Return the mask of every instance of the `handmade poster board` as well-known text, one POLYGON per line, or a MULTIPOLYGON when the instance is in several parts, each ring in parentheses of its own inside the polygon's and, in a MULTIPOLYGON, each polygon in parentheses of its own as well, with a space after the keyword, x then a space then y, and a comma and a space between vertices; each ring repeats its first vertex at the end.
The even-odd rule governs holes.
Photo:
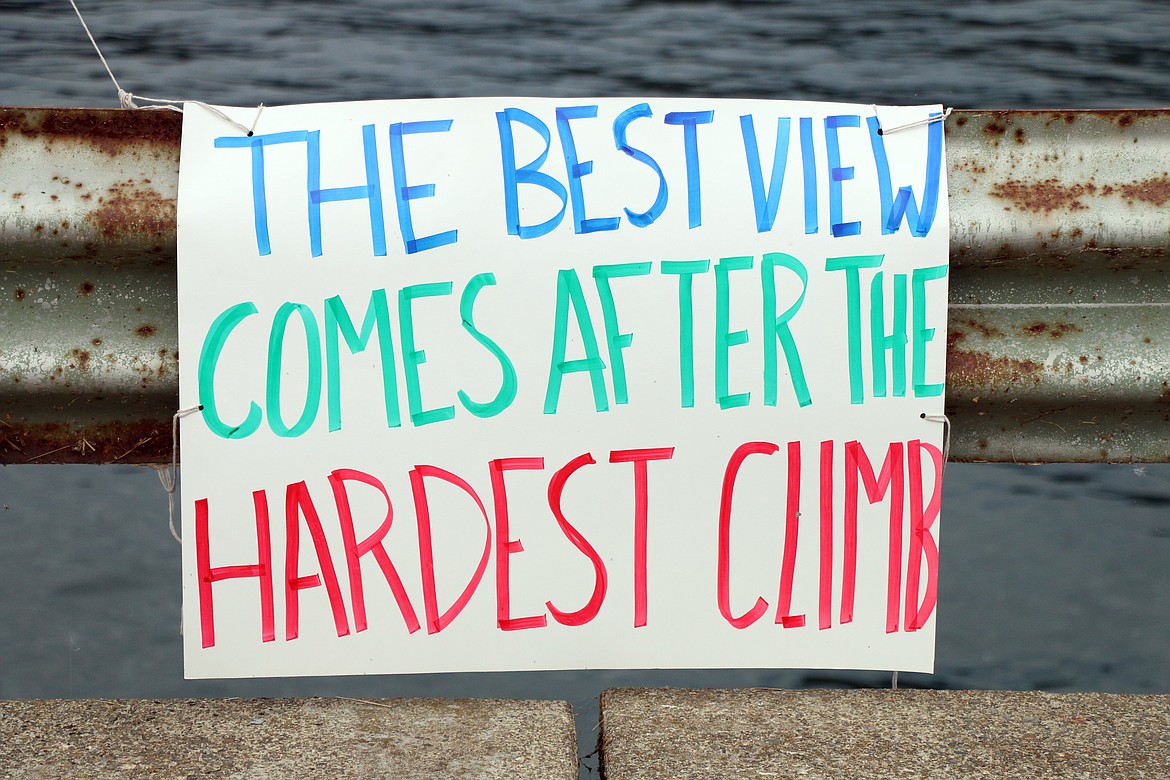
MULTIPOLYGON (((821 103, 677 99, 550 99, 502 98, 309 105, 265 109, 250 137, 198 104, 185 110, 179 195, 180 403, 203 410, 181 419, 184 634, 187 677, 596 668, 811 667, 932 671, 943 441, 942 414, 947 300, 948 216, 940 107, 888 108, 821 103)), ((250 127, 257 110, 224 108, 225 114, 250 127)))

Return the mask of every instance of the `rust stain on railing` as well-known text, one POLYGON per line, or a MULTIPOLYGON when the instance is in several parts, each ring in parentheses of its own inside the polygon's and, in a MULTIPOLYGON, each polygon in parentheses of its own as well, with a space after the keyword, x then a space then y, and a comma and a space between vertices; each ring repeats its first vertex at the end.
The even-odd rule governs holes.
POLYGON ((9 464, 94 462, 99 463, 157 463, 169 459, 171 430, 169 422, 140 420, 127 422, 113 421, 81 425, 75 425, 59 422, 35 423, 9 423, 0 421, 0 461, 9 464))
POLYGON ((148 262, 175 252, 177 176, 182 116, 172 111, 142 110, 0 109, 0 162, 8 173, 0 187, 0 261, 16 259, 109 263, 148 262))
POLYGON ((1026 381, 1038 384, 1047 369, 1044 364, 1031 360, 993 354, 989 351, 967 350, 960 346, 965 334, 952 330, 949 335, 947 355, 947 387, 957 385, 980 388, 979 392, 986 396, 1017 389, 1020 383, 1026 381))
POLYGON ((155 249, 158 254, 164 251, 162 243, 173 238, 176 228, 177 201, 175 197, 166 197, 153 187, 150 178, 136 180, 132 179, 114 184, 102 195, 97 198, 96 207, 85 216, 86 221, 96 227, 104 240, 111 240, 130 235, 155 237, 160 243, 155 249))
MULTIPOLYGON (((1157 207, 1161 207, 1170 201, 1170 174, 1164 172, 1161 176, 1143 181, 1120 185, 1116 190, 1121 197, 1129 201, 1142 201, 1157 207)), ((1102 195, 1111 195, 1115 190, 1107 185, 1102 188, 1102 195)))
POLYGON ((1097 194, 1098 187, 1092 182, 1081 184, 1064 184, 1058 179, 1052 178, 1047 180, 1028 182, 1016 179, 994 184, 989 192, 992 197, 1010 201, 1019 211, 1029 211, 1047 214, 1057 210, 1082 211, 1090 208, 1083 202, 1084 196, 1097 194))
POLYGON ((50 148, 56 145, 81 144, 98 150, 111 158, 133 155, 153 154, 172 157, 177 161, 182 121, 181 115, 174 111, 158 110, 125 111, 113 109, 74 109, 0 108, 0 147, 5 147, 13 135, 36 140, 50 148))

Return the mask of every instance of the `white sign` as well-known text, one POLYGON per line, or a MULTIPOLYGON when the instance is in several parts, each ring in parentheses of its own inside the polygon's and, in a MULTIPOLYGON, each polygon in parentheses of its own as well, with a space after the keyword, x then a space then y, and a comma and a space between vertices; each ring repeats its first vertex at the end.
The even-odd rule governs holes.
MULTIPOLYGON (((941 109, 769 101, 499 98, 291 106, 265 109, 250 137, 197 104, 185 110, 179 195, 180 406, 203 408, 182 420, 185 656, 187 677, 600 668, 808 667, 932 671, 943 435, 942 414, 947 300, 948 223, 941 109)), ((256 109, 224 108, 235 121, 251 126, 256 109)))

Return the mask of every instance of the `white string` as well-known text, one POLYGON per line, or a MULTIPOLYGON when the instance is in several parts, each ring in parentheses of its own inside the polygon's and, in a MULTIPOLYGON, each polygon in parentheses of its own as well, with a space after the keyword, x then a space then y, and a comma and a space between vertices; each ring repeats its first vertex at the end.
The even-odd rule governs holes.
POLYGON ((928 117, 888 128, 883 125, 876 105, 871 105, 874 114, 878 119, 879 127, 878 134, 883 136, 888 134, 915 127, 927 125, 943 121, 954 111, 953 107, 945 108, 942 113, 929 116, 928 117))
POLYGON ((257 106, 257 111, 252 124, 247 133, 249 137, 253 136, 261 114, 265 108, 265 104, 261 103, 257 106))
POLYGON ((124 109, 171 110, 182 113, 181 105, 188 102, 204 108, 249 136, 253 135, 260 116, 264 108, 263 104, 259 105, 254 121, 250 128, 236 121, 217 108, 201 101, 154 98, 135 95, 123 89, 118 82, 79 9, 75 0, 69 0, 99 58, 110 77, 118 93, 120 107, 124 109), (135 99, 161 105, 149 106, 138 106, 135 99))
POLYGON ((118 93, 120 104, 122 108, 136 108, 132 100, 132 95, 121 88, 82 15, 75 1, 76 0, 69 0, 84 29, 100 59, 111 79, 118 93))
POLYGON ((178 427, 180 418, 203 410, 203 405, 177 411, 172 418, 172 459, 169 469, 165 467, 160 467, 156 469, 159 479, 168 495, 168 523, 170 532, 177 542, 182 544, 182 539, 176 529, 174 522, 174 498, 177 485, 177 467, 178 427))
POLYGON ((943 462, 942 469, 944 474, 948 458, 951 444, 951 424, 949 418, 944 414, 933 415, 923 414, 920 417, 925 420, 936 422, 941 422, 944 426, 944 443, 942 455, 943 462))
POLYGON ((898 671, 893 671, 892 676, 892 690, 898 690, 898 675, 899 675, 898 671))
POLYGON ((248 136, 252 136, 260 115, 264 108, 263 104, 259 104, 253 125, 249 127, 235 120, 219 109, 202 101, 158 98, 153 98, 125 93, 129 98, 155 103, 162 104, 157 106, 139 106, 131 104, 129 107, 144 109, 168 109, 182 113, 181 105, 188 103, 200 106, 226 122, 232 125, 248 136))

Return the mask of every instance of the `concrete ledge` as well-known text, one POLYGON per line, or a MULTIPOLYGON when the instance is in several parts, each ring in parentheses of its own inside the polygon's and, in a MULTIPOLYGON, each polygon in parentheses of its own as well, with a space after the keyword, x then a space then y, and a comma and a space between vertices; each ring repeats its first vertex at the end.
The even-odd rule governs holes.
POLYGON ((710 690, 617 689, 604 692, 601 703, 603 777, 607 780, 793 778, 1170 778, 1170 696, 1141 696, 958 691, 710 690))
POLYGON ((60 778, 356 778, 434 779, 443 778, 577 780, 577 746, 571 709, 566 702, 538 701, 413 699, 352 700, 334 699, 241 699, 0 701, 0 772, 4 777, 49 780, 60 778))

